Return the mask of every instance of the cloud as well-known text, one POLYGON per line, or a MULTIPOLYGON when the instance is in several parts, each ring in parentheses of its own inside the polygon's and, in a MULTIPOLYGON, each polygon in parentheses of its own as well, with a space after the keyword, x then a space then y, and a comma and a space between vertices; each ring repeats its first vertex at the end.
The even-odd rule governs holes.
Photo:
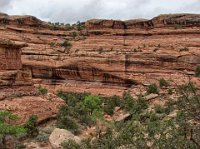
POLYGON ((200 0, 30 0, 0 0, 0 11, 4 10, 3 11, 9 14, 23 15, 26 14, 33 15, 47 21, 60 22, 70 22, 70 23, 78 21, 78 20, 83 21, 94 18, 116 19, 120 19, 124 20, 126 19, 141 18, 151 18, 160 14, 171 13, 200 13, 200 0))
POLYGON ((9 6, 11 1, 13 0, 0 0, 0 12, 5 10, 5 8, 9 6))

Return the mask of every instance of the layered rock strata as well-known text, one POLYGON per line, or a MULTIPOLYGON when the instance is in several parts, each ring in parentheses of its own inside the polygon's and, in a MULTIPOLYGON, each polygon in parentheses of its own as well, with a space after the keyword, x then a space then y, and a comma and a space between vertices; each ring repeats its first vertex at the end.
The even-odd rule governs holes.
POLYGON ((33 93, 34 91, 33 84, 31 76, 31 72, 26 70, 23 70, 22 66, 21 55, 21 48, 28 46, 24 43, 18 42, 13 42, 9 40, 0 40, 0 60, 1 58, 0 65, 0 99, 3 99, 7 97, 13 96, 28 95, 33 93))
MULTIPOLYGON (((124 21, 116 20, 90 20, 85 23, 85 29, 81 30, 74 29, 68 30, 62 28, 52 29, 52 25, 49 25, 37 19, 37 21, 29 19, 29 16, 23 17, 25 20, 29 20, 29 24, 24 22, 20 25, 13 22, 5 24, 0 27, 0 34, 4 38, 22 42, 26 42, 28 46, 22 49, 22 59, 23 69, 30 70, 35 84, 44 84, 52 91, 62 90, 75 92, 76 91, 86 91, 107 96, 116 94, 121 95, 124 90, 129 90, 134 93, 139 91, 146 85, 153 83, 158 83, 159 79, 164 78, 176 84, 180 84, 188 80, 188 74, 198 85, 199 79, 194 76, 195 70, 200 63, 200 51, 199 47, 200 29, 200 15, 194 14, 175 14, 173 15, 161 15, 150 20, 141 19, 124 21), (67 40, 72 46, 67 48, 61 45, 67 40)), ((13 16, 3 15, 12 20, 13 16)))

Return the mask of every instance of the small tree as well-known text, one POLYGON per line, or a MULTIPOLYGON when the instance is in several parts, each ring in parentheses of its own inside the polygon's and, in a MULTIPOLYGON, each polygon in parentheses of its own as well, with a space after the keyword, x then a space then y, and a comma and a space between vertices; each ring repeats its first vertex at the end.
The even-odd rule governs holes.
POLYGON ((31 115, 29 118, 28 122, 24 125, 26 126, 24 126, 27 132, 27 135, 30 137, 36 137, 39 133, 39 131, 37 127, 37 123, 38 117, 34 115, 31 115))
POLYGON ((101 107, 102 102, 99 96, 95 96, 89 95, 90 96, 86 96, 83 103, 85 108, 89 113, 89 115, 93 116, 91 115, 95 114, 98 114, 102 112, 101 107))
POLYGON ((11 121, 15 121, 20 118, 18 116, 11 113, 12 112, 5 111, 1 111, 0 114, 0 137, 3 138, 7 135, 12 135, 17 136, 21 134, 25 134, 26 131, 25 130, 22 126, 18 126, 14 125, 11 124, 11 121))

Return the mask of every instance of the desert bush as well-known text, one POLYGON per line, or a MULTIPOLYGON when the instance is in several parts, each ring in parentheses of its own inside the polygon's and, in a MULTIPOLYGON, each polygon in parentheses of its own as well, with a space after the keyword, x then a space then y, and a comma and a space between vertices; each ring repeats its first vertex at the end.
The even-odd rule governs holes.
POLYGON ((160 114, 165 113, 165 111, 164 107, 163 107, 160 105, 155 105, 155 112, 160 114))
POLYGON ((121 102, 120 97, 116 96, 111 96, 113 97, 104 98, 104 102, 103 100, 104 105, 103 108, 105 113, 110 114, 108 115, 113 115, 114 113, 115 107, 121 107, 122 103, 122 100, 121 102))
POLYGON ((65 149, 80 149, 81 147, 81 145, 80 145, 73 140, 69 140, 64 142, 60 145, 65 149))
POLYGON ((176 102, 171 100, 168 100, 165 104, 165 105, 164 109, 166 114, 170 114, 171 112, 175 110, 176 102))
POLYGON ((156 47, 153 51, 154 52, 156 52, 160 49, 156 47))
POLYGON ((135 99, 133 98, 129 92, 124 92, 123 95, 122 100, 123 98, 123 101, 122 108, 126 110, 127 111, 131 111, 132 110, 135 103, 135 99))
POLYGON ((49 140, 49 136, 51 135, 43 132, 41 134, 40 132, 36 138, 37 141, 42 142, 48 142, 49 140))
POLYGON ((77 21, 76 26, 79 31, 83 30, 84 28, 85 30, 85 24, 80 22, 81 21, 77 21))
POLYGON ((48 91, 44 86, 43 88, 40 84, 37 89, 40 95, 45 95, 49 92, 48 91))
POLYGON ((162 77, 159 81, 160 88, 161 87, 166 87, 170 84, 163 78, 162 77))
POLYGON ((53 47, 51 48, 56 47, 56 43, 55 42, 52 42, 50 43, 50 47, 53 47))
POLYGON ((159 90, 156 84, 150 84, 147 89, 147 93, 149 94, 153 93, 158 94, 159 92, 159 90))
POLYGON ((65 144, 65 148, 89 149, 97 148, 98 149, 103 148, 107 149, 124 148, 130 149, 135 148, 161 148, 165 149, 172 148, 191 148, 198 149, 200 146, 199 142, 200 142, 199 134, 200 132, 199 115, 200 115, 199 111, 200 107, 199 102, 200 96, 197 88, 192 84, 188 84, 179 87, 177 91, 180 98, 176 101, 168 101, 163 107, 159 106, 155 106, 155 110, 149 110, 149 105, 145 99, 140 96, 138 100, 134 100, 129 93, 124 93, 123 98, 125 102, 123 106, 130 110, 132 115, 132 119, 123 122, 117 123, 113 123, 110 125, 106 125, 107 129, 96 138, 96 140, 83 142, 79 145, 74 142, 69 142, 65 144), (167 116, 172 112, 178 113, 172 117, 167 116), (131 105, 131 109, 128 105, 129 102, 131 105))
POLYGON ((69 41, 65 40, 62 44, 61 42, 61 46, 65 48, 65 49, 69 49, 73 46, 72 45, 69 41))
POLYGON ((38 126, 37 128, 37 123, 38 117, 35 115, 31 115, 29 118, 29 119, 24 126, 24 127, 26 130, 28 136, 31 137, 36 137, 39 133, 38 126))
POLYGON ((169 88, 168 90, 168 94, 171 95, 173 94, 173 89, 169 88))
POLYGON ((180 52, 185 51, 189 51, 189 48, 187 47, 183 47, 185 48, 182 48, 179 50, 180 52))
POLYGON ((102 52, 104 51, 102 47, 101 47, 97 49, 98 53, 100 54, 104 53, 102 52))
POLYGON ((200 77, 200 66, 197 66, 195 71, 195 75, 196 77, 200 77))
POLYGON ((78 35, 78 33, 76 32, 72 32, 71 35, 73 38, 74 40, 78 35))
POLYGON ((75 119, 71 116, 70 115, 68 106, 62 106, 59 110, 58 114, 57 115, 57 127, 62 129, 66 129, 76 134, 80 132, 80 126, 75 119))

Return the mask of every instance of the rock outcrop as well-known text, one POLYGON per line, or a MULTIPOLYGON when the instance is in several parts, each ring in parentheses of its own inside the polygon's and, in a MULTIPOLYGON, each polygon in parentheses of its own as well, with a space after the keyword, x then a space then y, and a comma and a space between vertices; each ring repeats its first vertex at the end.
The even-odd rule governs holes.
POLYGON ((28 120, 31 115, 38 115, 38 123, 41 123, 55 117, 60 105, 61 105, 65 102, 54 95, 50 96, 50 95, 43 97, 38 97, 36 90, 33 83, 31 71, 28 69, 24 69, 21 59, 22 48, 27 46, 27 44, 20 42, 16 42, 9 40, 0 40, 0 59, 1 57, 0 66, 0 111, 2 110, 11 111, 16 114, 20 116, 20 119, 15 123, 20 124, 24 124, 28 120))
POLYGON ((24 95, 31 94, 33 91, 33 84, 31 76, 31 72, 27 71, 24 71, 22 67, 21 54, 21 48, 25 47, 26 45, 25 43, 15 42, 13 42, 9 40, 0 40, 0 59, 1 57, 0 66, 0 100, 10 96, 24 95))
POLYGON ((74 135, 70 132, 64 129, 62 129, 56 128, 52 133, 49 138, 49 142, 51 143, 53 149, 57 149, 62 148, 61 144, 65 142, 70 140, 74 140, 75 142, 80 143, 81 141, 82 140, 78 137, 74 135))
POLYGON ((0 24, 3 25, 9 25, 9 24, 21 26, 39 27, 44 26, 46 23, 40 20, 35 17, 31 16, 10 16, 6 14, 2 13, 0 13, 0 24))
POLYGON ((111 20, 93 19, 86 22, 86 27, 89 29, 101 29, 105 28, 118 29, 133 29, 137 28, 148 29, 163 27, 192 27, 192 26, 196 27, 200 25, 200 15, 196 14, 168 14, 164 15, 160 15, 150 20, 142 19, 138 19, 125 21, 115 20, 111 20))

